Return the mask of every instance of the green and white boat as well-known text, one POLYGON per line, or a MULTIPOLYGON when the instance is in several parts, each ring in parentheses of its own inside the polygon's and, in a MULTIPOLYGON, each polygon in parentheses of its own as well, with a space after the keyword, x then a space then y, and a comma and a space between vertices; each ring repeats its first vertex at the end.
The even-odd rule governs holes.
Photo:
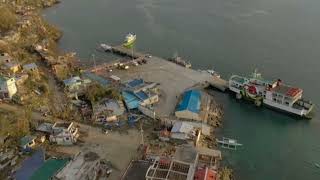
POLYGON ((136 40, 136 35, 132 33, 130 33, 126 35, 125 40, 123 44, 124 47, 131 48, 136 40))
POLYGON ((315 105, 310 101, 302 98, 303 90, 300 88, 290 86, 283 83, 280 79, 273 81, 264 80, 261 76, 261 74, 255 71, 252 77, 246 77, 235 75, 231 76, 229 80, 229 90, 236 93, 236 98, 239 99, 245 98, 254 101, 255 105, 258 106, 265 105, 272 108, 288 113, 296 115, 310 119, 312 118, 312 111, 315 105))

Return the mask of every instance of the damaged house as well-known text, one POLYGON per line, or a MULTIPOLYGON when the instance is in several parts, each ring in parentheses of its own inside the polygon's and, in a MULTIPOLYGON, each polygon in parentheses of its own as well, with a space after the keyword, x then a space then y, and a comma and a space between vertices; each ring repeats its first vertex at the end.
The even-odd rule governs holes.
POLYGON ((93 106, 94 115, 95 121, 99 123, 115 121, 119 119, 120 116, 124 114, 125 110, 123 102, 119 100, 111 99, 107 99, 108 98, 101 100, 101 101, 93 106))
POLYGON ((105 161, 100 158, 96 153, 92 152, 80 152, 70 161, 64 167, 64 168, 59 171, 53 178, 55 180, 93 180, 104 177, 109 173, 108 171, 109 169, 105 161))
POLYGON ((53 142, 58 144, 59 145, 72 145, 77 142, 77 140, 79 136, 79 131, 78 129, 73 122, 57 122, 54 124, 48 123, 44 123, 38 126, 36 130, 41 133, 45 135, 47 137, 49 137, 50 142, 53 142))
POLYGON ((142 79, 134 79, 125 83, 125 88, 122 92, 122 97, 123 95, 124 99, 126 105, 129 110, 134 109, 138 109, 139 105, 147 106, 150 105, 157 103, 159 100, 157 85, 157 83, 147 82, 146 82, 142 79))

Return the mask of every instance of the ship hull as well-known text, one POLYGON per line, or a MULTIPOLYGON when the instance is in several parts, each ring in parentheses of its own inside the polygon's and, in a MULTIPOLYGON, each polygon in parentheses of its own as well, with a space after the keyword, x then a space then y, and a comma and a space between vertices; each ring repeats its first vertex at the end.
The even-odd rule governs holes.
MULTIPOLYGON (((295 112, 295 109, 291 107, 284 107, 284 105, 282 105, 276 104, 265 99, 264 98, 262 105, 267 108, 284 114, 301 119, 312 119, 313 117, 312 113, 313 111, 313 107, 311 107, 308 111, 306 110, 296 110, 295 112)), ((236 96, 237 94, 241 94, 241 90, 237 89, 238 88, 229 87, 230 89, 230 93, 234 94, 236 96)), ((253 99, 245 96, 242 96, 241 100, 242 99, 248 102, 255 102, 253 99)))
POLYGON ((285 113, 291 115, 302 118, 311 119, 312 119, 312 112, 313 108, 312 106, 309 110, 301 109, 303 110, 295 109, 293 108, 285 105, 274 103, 272 101, 264 99, 263 101, 263 105, 271 109, 273 109, 279 112, 285 113))

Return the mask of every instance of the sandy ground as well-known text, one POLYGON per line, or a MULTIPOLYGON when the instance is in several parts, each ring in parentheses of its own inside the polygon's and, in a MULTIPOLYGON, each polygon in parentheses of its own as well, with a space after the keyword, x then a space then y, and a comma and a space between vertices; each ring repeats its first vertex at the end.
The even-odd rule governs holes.
POLYGON ((126 81, 135 78, 142 78, 146 81, 160 83, 159 87, 161 94, 160 101, 155 107, 156 112, 158 116, 167 117, 173 114, 175 107, 178 102, 178 98, 184 90, 193 87, 191 86, 197 85, 206 81, 212 81, 212 76, 206 73, 202 73, 191 69, 188 69, 157 57, 153 57, 148 59, 148 63, 143 65, 135 66, 127 70, 115 70, 112 72, 99 72, 99 74, 106 77, 111 75, 115 75, 121 78, 122 81, 126 81))
POLYGON ((119 180, 122 174, 131 161, 135 156, 137 152, 137 149, 140 143, 140 134, 138 130, 134 129, 130 129, 125 133, 121 134, 118 132, 112 131, 107 134, 103 134, 100 128, 97 128, 85 125, 80 125, 80 131, 85 133, 84 138, 81 138, 84 142, 79 145, 73 146, 60 146, 56 148, 56 151, 68 154, 75 154, 81 151, 89 151, 96 152, 100 157, 105 159, 111 161, 113 167, 113 171, 110 177, 111 180, 119 180))

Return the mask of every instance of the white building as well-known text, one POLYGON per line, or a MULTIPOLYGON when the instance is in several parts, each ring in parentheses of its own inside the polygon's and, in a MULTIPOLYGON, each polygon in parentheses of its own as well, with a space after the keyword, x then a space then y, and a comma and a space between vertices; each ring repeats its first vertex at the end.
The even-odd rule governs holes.
POLYGON ((11 99, 13 95, 17 93, 17 88, 15 82, 15 78, 9 78, 0 76, 0 99, 11 99))
POLYGON ((55 142, 59 145, 72 145, 77 142, 78 136, 79 138, 79 133, 78 128, 76 128, 73 122, 56 122, 52 127, 53 134, 51 135, 50 136, 50 140, 51 142, 55 142))

